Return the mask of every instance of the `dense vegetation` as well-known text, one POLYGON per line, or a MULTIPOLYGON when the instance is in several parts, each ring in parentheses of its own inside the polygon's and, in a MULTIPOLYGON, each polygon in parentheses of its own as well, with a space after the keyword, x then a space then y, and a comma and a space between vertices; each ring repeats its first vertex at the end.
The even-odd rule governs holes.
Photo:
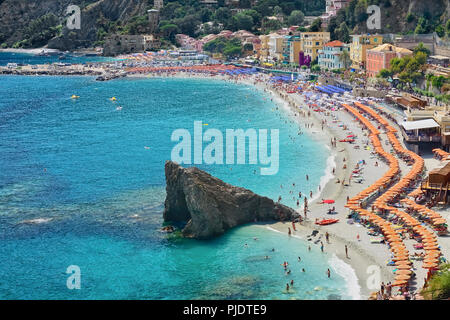
POLYGON ((275 0, 259 0, 256 5, 252 6, 252 1, 248 0, 242 0, 235 6, 226 6, 224 0, 219 0, 217 6, 207 6, 201 5, 198 1, 180 0, 175 1, 166 1, 161 13, 160 29, 169 24, 177 26, 180 31, 193 37, 211 33, 217 33, 224 29, 235 31, 243 29, 256 33, 267 33, 285 26, 292 25, 302 25, 305 15, 319 15, 325 11, 325 0, 316 1, 298 0, 287 1, 275 0), (237 9, 241 9, 244 11, 237 13, 233 12, 237 9), (276 19, 270 19, 267 17, 276 17, 276 19), (205 25, 208 21, 211 24, 205 25))
POLYGON ((421 43, 414 50, 413 56, 406 56, 402 58, 395 58, 391 60, 389 69, 382 69, 376 77, 383 79, 394 78, 398 78, 402 86, 410 89, 421 81, 426 81, 426 91, 416 87, 413 88, 414 91, 423 95, 431 97, 435 97, 438 101, 449 102, 450 98, 449 94, 434 94, 430 89, 432 87, 439 91, 446 92, 450 86, 450 79, 446 78, 443 76, 435 76, 429 73, 425 75, 427 57, 430 55, 430 51, 421 43))
POLYGON ((43 16, 32 21, 29 25, 25 27, 23 34, 24 35, 23 39, 15 44, 14 47, 36 47, 43 46, 52 38, 60 33, 62 29, 62 26, 59 22, 58 17, 51 13, 50 13, 43 16))
POLYGON ((430 299, 442 299, 442 300, 450 298, 450 264, 446 264, 441 266, 440 270, 429 280, 428 285, 422 292, 425 298, 430 299))
MULTIPOLYGON (((315 20, 307 30, 304 16, 318 16, 325 12, 325 0, 260 0, 256 2, 252 0, 234 1, 227 5, 225 0, 218 0, 217 5, 206 5, 197 0, 165 0, 157 31, 165 44, 175 44, 175 33, 184 33, 196 38, 211 33, 218 33, 225 28, 234 31, 242 29, 258 34, 265 34, 283 27, 297 25, 303 30, 315 31, 324 30, 319 19, 315 20)), ((337 16, 332 18, 327 29, 331 34, 332 40, 338 39, 348 43, 351 34, 367 32, 366 23, 368 16, 366 12, 368 6, 374 4, 380 6, 383 20, 381 33, 428 33, 435 32, 441 37, 450 36, 450 21, 446 15, 445 0, 434 0, 430 2, 416 2, 409 12, 409 0, 352 0, 346 8, 338 12, 337 16)), ((129 34, 149 33, 149 25, 146 10, 153 8, 154 0, 138 0, 132 5, 125 5, 126 2, 113 0, 73 0, 72 3, 77 4, 85 11, 95 7, 104 7, 104 9, 92 9, 91 19, 88 33, 80 33, 79 42, 85 45, 101 45, 107 36, 114 33, 129 34), (105 9, 115 8, 119 11, 113 15, 105 9)), ((5 20, 3 26, 0 20, 0 43, 4 42, 3 46, 32 47, 44 45, 51 38, 57 35, 70 38, 71 33, 64 29, 64 18, 61 14, 65 9, 58 0, 35 0, 25 9, 17 5, 15 9, 15 17, 21 17, 20 26, 12 27, 14 19, 5 20), (50 8, 57 8, 57 14, 47 14, 50 8), (40 17, 34 20, 29 17, 40 17)), ((0 0, 1 12, 8 12, 15 0, 0 0)))
POLYGON ((332 40, 337 39, 346 42, 350 41, 349 35, 353 32, 357 33, 368 32, 366 25, 367 20, 369 16, 367 13, 367 7, 371 5, 377 5, 381 8, 382 29, 377 31, 384 33, 423 34, 436 32, 441 37, 450 37, 450 22, 445 15, 445 2, 442 2, 442 7, 436 6, 433 11, 427 9, 419 11, 412 10, 410 13, 405 12, 407 8, 405 1, 385 0, 352 0, 346 8, 339 11, 335 17, 331 18, 327 30, 330 31, 332 40))
POLYGON ((238 57, 243 53, 244 49, 239 39, 235 38, 229 39, 224 38, 226 37, 220 37, 216 39, 209 42, 204 45, 204 50, 211 53, 222 54, 228 58, 238 57))
POLYGON ((410 87, 412 83, 417 83, 419 80, 424 78, 424 67, 426 63, 428 55, 431 53, 422 43, 416 48, 415 48, 413 56, 406 56, 402 58, 393 58, 390 63, 390 68, 381 70, 378 76, 382 78, 387 78, 397 76, 400 81, 404 84, 410 87))

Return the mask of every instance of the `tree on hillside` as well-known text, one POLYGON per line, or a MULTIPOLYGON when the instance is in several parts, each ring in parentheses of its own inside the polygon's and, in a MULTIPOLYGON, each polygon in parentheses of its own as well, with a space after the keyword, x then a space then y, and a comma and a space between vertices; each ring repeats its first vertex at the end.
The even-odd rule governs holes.
POLYGON ((163 37, 167 39, 173 43, 175 43, 175 36, 179 31, 179 29, 177 25, 173 24, 166 24, 160 28, 161 34, 162 32, 163 37))
POLYGON ((322 22, 320 18, 318 18, 314 20, 309 29, 309 32, 317 32, 321 31, 321 28, 322 22))
POLYGON ((298 10, 293 10, 288 18, 288 24, 292 26, 293 25, 297 25, 299 26, 303 23, 304 19, 304 15, 302 11, 298 10))
POLYGON ((414 49, 414 53, 415 55, 419 52, 425 53, 427 57, 431 54, 431 51, 427 48, 424 46, 423 42, 420 42, 418 46, 415 48, 414 49))
POLYGON ((252 16, 244 14, 245 13, 239 13, 234 16, 233 17, 230 26, 233 31, 242 30, 246 30, 251 31, 254 26, 254 22, 252 16))
POLYGON ((213 16, 213 20, 215 20, 223 24, 227 23, 227 21, 231 18, 232 14, 230 9, 225 7, 221 7, 216 10, 213 16))
POLYGON ((263 33, 268 33, 275 30, 279 30, 282 26, 282 25, 280 21, 275 19, 269 19, 266 17, 264 17, 262 23, 262 29, 263 33))
POLYGON ((338 39, 343 42, 346 43, 350 42, 350 30, 345 22, 342 22, 337 30, 336 29, 337 39, 338 39))
POLYGON ((175 24, 179 27, 180 31, 190 36, 195 36, 195 33, 199 24, 201 23, 197 16, 193 15, 188 15, 181 19, 176 19, 174 24, 175 24))

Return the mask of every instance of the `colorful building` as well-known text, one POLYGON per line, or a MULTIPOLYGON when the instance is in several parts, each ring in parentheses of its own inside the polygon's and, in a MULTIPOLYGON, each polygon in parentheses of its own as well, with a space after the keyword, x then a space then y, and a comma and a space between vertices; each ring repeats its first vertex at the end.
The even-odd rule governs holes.
POLYGON ((293 36, 291 40, 289 46, 289 53, 290 63, 295 65, 299 65, 300 52, 302 49, 300 38, 299 36, 293 36))
POLYGON ((318 63, 321 69, 327 69, 331 70, 336 69, 346 68, 345 64, 342 58, 343 51, 349 52, 349 46, 342 42, 337 40, 324 44, 322 51, 321 49, 319 52, 318 63))
POLYGON ((301 51, 303 51, 305 56, 310 56, 313 62, 318 56, 319 52, 323 47, 324 44, 330 41, 330 32, 303 32, 300 34, 301 44, 301 51))
POLYGON ((283 48, 284 42, 284 36, 281 36, 277 34, 272 34, 270 35, 269 46, 269 56, 270 56, 272 60, 278 61, 282 61, 283 48))
POLYGON ((326 12, 320 16, 322 23, 322 28, 327 28, 330 20, 333 16, 336 16, 337 12, 341 9, 346 7, 350 2, 352 0, 326 0, 326 12))
POLYGON ((298 65, 298 53, 300 52, 301 48, 301 43, 300 36, 296 35, 286 35, 288 36, 284 36, 283 45, 282 62, 285 64, 293 64, 297 63, 298 65), (295 57, 295 53, 297 53, 296 55, 295 57))
POLYGON ((366 51, 371 49, 382 44, 383 38, 381 35, 370 35, 367 34, 363 35, 352 35, 352 42, 350 45, 350 57, 352 61, 352 68, 358 70, 365 69, 366 65, 366 51))
POLYGON ((261 44, 260 48, 257 52, 257 58, 262 62, 267 62, 269 57, 269 47, 270 35, 260 35, 259 38, 261 42, 261 44))
POLYGON ((383 69, 388 69, 390 66, 390 61, 394 58, 401 58, 407 55, 412 55, 413 53, 412 51, 405 48, 401 48, 390 44, 384 44, 379 46, 372 49, 366 51, 366 70, 369 77, 374 77, 383 69))

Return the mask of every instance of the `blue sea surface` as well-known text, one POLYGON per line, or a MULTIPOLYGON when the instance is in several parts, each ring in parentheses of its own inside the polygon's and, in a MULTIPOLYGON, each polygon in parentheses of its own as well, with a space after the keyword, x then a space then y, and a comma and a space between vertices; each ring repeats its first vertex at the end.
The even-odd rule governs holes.
POLYGON ((277 175, 263 176, 255 172, 261 165, 199 165, 205 170, 229 183, 244 187, 275 200, 281 195, 283 203, 296 208, 295 194, 317 190, 320 178, 324 176, 328 150, 308 134, 298 135, 298 127, 284 109, 274 104, 268 95, 252 87, 219 81, 184 79, 123 79, 99 83, 90 77, 41 77, 1 76, 0 81, 0 219, 0 299, 326 299, 332 297, 349 298, 345 280, 336 273, 329 280, 324 272, 330 267, 328 255, 322 254, 315 245, 310 253, 305 241, 269 230, 265 225, 248 225, 232 229, 223 236, 207 241, 188 240, 160 232, 165 194, 164 164, 176 143, 171 141, 171 133, 177 129, 186 129, 193 133, 194 120, 201 121, 222 132, 228 129, 280 129, 280 167, 277 175), (66 268, 75 264, 81 268, 81 290, 68 290, 66 268), (280 264, 289 261, 292 274, 286 277, 280 264), (291 280, 295 281, 294 289, 287 293, 284 286, 291 280), (297 256, 302 256, 302 263, 297 262, 297 256), (71 95, 78 95, 80 99, 71 99, 71 95))
POLYGON ((0 52, 0 66, 5 66, 9 63, 25 64, 29 64, 33 65, 38 64, 66 63, 77 64, 93 63, 98 62, 110 62, 118 59, 113 58, 100 56, 78 56, 67 54, 65 59, 59 59, 57 55, 47 56, 39 56, 32 54, 26 53, 4 52, 0 52))

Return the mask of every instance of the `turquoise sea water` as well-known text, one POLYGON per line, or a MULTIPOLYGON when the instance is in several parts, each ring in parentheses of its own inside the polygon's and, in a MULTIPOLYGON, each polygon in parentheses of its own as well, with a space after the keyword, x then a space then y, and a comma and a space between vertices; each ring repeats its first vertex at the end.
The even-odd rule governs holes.
POLYGON ((0 66, 4 66, 9 63, 26 64, 34 64, 63 63, 70 63, 75 64, 82 63, 105 62, 115 61, 113 58, 104 57, 100 56, 89 56, 87 57, 83 56, 79 57, 70 55, 70 54, 65 57, 67 58, 59 61, 58 56, 47 56, 49 57, 41 56, 37 56, 33 54, 20 53, 0 52, 0 66))
POLYGON ((237 299, 323 299, 349 296, 345 280, 335 272, 330 280, 325 275, 331 257, 321 254, 317 246, 309 253, 304 241, 268 230, 263 224, 239 227, 214 240, 202 241, 179 239, 160 232, 165 191, 164 166, 175 143, 169 140, 174 129, 183 128, 193 132, 193 121, 200 120, 219 130, 242 128, 280 129, 280 168, 277 175, 263 176, 253 173, 259 166, 241 165, 202 165, 198 166, 230 183, 245 187, 276 200, 281 194, 286 205, 296 206, 292 193, 315 191, 325 170, 328 151, 306 134, 297 136, 298 129, 281 107, 279 111, 267 95, 251 87, 216 81, 172 79, 124 79, 108 82, 97 82, 88 77, 34 77, 4 76, 0 79, 0 256, 0 299, 237 299), (81 290, 69 290, 66 286, 66 267, 77 264, 81 270, 81 290), (290 262, 292 274, 286 277, 280 264, 284 261, 290 262), (295 281, 295 290, 288 295, 283 289, 290 279, 295 281), (76 101, 69 98, 74 94, 80 96, 76 101), (297 256, 304 260, 298 264, 297 256))

